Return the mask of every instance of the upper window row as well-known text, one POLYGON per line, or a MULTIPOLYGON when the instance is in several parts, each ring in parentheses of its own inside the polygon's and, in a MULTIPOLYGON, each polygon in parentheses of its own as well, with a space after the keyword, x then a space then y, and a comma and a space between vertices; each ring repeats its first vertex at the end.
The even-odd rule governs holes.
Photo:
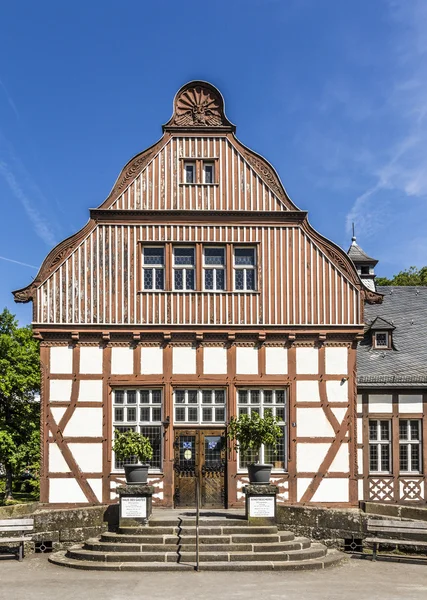
POLYGON ((213 184, 216 182, 215 177, 215 162, 208 162, 198 160, 200 161, 185 161, 184 166, 184 176, 183 181, 187 184, 194 184, 198 183, 209 184, 213 184))
MULTIPOLYGON (((227 289, 227 254, 225 246, 207 246, 202 249, 202 280, 201 285, 205 291, 223 291, 227 289)), ((196 248, 192 246, 185 247, 176 245, 172 250, 172 289, 178 291, 193 291, 197 289, 197 271, 196 248)), ((252 291, 256 289, 256 250, 252 247, 234 247, 232 255, 232 262, 233 276, 231 285, 235 291, 252 291)), ((166 290, 166 274, 165 247, 160 247, 147 246, 142 249, 143 275, 143 289, 149 291, 166 290)))

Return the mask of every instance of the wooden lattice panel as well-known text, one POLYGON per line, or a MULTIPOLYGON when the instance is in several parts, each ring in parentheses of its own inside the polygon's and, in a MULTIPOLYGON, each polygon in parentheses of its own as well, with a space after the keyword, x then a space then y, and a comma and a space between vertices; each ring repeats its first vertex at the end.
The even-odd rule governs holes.
POLYGON ((423 480, 417 479, 400 479, 399 484, 400 497, 400 501, 423 501, 423 486, 424 484, 423 480))
POLYGON ((394 501, 394 483, 393 478, 373 478, 369 479, 369 500, 374 501, 394 501))

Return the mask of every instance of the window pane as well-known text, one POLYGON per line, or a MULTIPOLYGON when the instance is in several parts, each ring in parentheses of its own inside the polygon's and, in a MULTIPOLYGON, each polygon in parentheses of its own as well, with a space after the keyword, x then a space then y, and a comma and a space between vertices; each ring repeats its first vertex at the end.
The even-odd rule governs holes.
POLYGON ((408 446, 407 444, 401 444, 400 447, 400 471, 408 471, 409 467, 408 446))
POLYGON ((387 473, 390 469, 390 449, 389 445, 381 445, 381 471, 387 471, 387 473))
POLYGON ((389 421, 382 421, 380 422, 381 440, 390 440, 390 425, 389 421))
POLYGON ((183 407, 175 407, 175 421, 178 422, 185 422, 185 407, 181 406, 183 407))
POLYGON ((205 289, 208 290, 213 290, 214 288, 214 270, 212 269, 205 269, 205 289))
POLYGON ((273 394, 272 390, 265 390, 264 392, 264 396, 263 400, 265 404, 272 404, 273 402, 273 394))
POLYGON ((197 390, 188 390, 188 403, 191 404, 197 404, 198 402, 198 394, 197 390))
POLYGON ((212 248, 206 247, 204 251, 205 260, 205 264, 208 265, 224 266, 225 262, 225 252, 224 248, 212 248))
POLYGON ((174 261, 175 265, 194 266, 194 248, 184 248, 174 247, 174 261))
POLYGON ((174 271, 174 288, 177 290, 182 290, 183 288, 183 271, 180 269, 178 269, 174 271))
POLYGON ((249 290, 255 290, 255 271, 253 270, 248 270, 250 269, 246 270, 246 289, 249 290))
POLYGON ((258 390, 251 390, 250 395, 251 400, 251 404, 258 404, 260 401, 260 391, 258 390))
POLYGON ((212 402, 212 394, 211 390, 203 390, 202 393, 202 403, 205 404, 211 404, 212 402))
POLYGON ((277 419, 281 421, 285 421, 285 411, 284 407, 276 407, 276 415, 277 419))
POLYGON ((410 422, 411 440, 419 440, 420 438, 420 432, 419 423, 421 423, 417 420, 411 420, 410 422))
POLYGON ((180 404, 185 402, 185 391, 183 390, 176 390, 175 395, 175 403, 180 404))
POLYGON ((188 183, 194 183, 194 176, 195 170, 194 165, 190 164, 186 164, 188 165, 185 165, 185 182, 188 183))
POLYGON ((215 407, 215 421, 218 422, 224 422, 225 420, 225 408, 221 407, 215 407))
POLYGON ((248 452, 244 454, 239 452, 239 467, 241 468, 245 468, 249 465, 247 464, 253 463, 255 462, 256 454, 254 450, 249 450, 248 452))
POLYGON ((127 393, 127 403, 130 404, 136 404, 137 399, 136 398, 136 391, 134 390, 128 390, 127 393))
POLYGON ((248 400, 248 394, 247 390, 239 390, 238 395, 238 402, 242 404, 247 404, 248 400))
POLYGON ((400 440, 407 440, 408 438, 408 429, 407 424, 408 426, 408 421, 406 420, 400 420, 399 423, 399 436, 400 440))
POLYGON ((124 409, 122 408, 115 408, 114 412, 115 416, 114 417, 115 421, 119 421, 120 422, 124 421, 124 409))
POLYGON ((144 265, 164 265, 164 248, 155 248, 145 247, 143 251, 143 255, 144 265))
POLYGON ((193 406, 192 406, 188 408, 188 422, 197 422, 198 420, 198 408, 193 406))
POLYGON ((411 471, 420 471, 420 445, 418 444, 412 444, 411 447, 411 471))
POLYGON ((282 390, 276 390, 275 395, 275 400, 277 404, 284 404, 285 402, 285 392, 282 390))
POLYGON ((213 183, 213 165, 205 165, 204 168, 204 182, 207 183, 213 183))
POLYGON ((239 415, 239 416, 243 414, 248 414, 248 407, 239 407, 238 411, 239 415))
POLYGON ((388 333, 376 333, 376 346, 384 346, 386 347, 388 345, 387 334, 388 333))
POLYGON ((127 420, 133 422, 137 420, 137 416, 136 407, 131 407, 133 408, 127 408, 127 420))
POLYGON ((236 269, 235 272, 235 289, 238 290, 243 290, 244 288, 244 271, 241 269, 236 269))
POLYGON ((205 422, 211 422, 212 420, 212 408, 210 407, 203 407, 202 412, 202 421, 205 422))
POLYGON ((161 420, 161 407, 152 407, 152 419, 150 419, 154 422, 160 422, 161 420))
POLYGON ((371 420, 369 422, 369 439, 373 441, 377 440, 378 439, 377 435, 378 435, 377 425, 377 421, 371 420))
POLYGON ((224 290, 225 288, 225 271, 222 269, 217 269, 216 272, 216 289, 219 290, 224 290))
POLYGON ((149 461, 150 466, 154 468, 161 469, 161 448, 162 444, 161 429, 159 426, 141 426, 140 429, 140 433, 149 439, 150 442, 153 449, 153 458, 149 461))
POLYGON ((140 407, 140 420, 145 422, 149 422, 150 420, 150 408, 148 407, 140 407))
POLYGON ((124 391, 122 390, 116 390, 114 394, 114 402, 117 404, 123 404, 124 402, 124 391))
POLYGON ((255 250, 252 248, 235 248, 235 265, 240 265, 255 266, 255 250))
POLYGON ((149 402, 149 390, 141 390, 140 393, 140 403, 144 404, 148 404, 149 402))
POLYGON ((224 404, 225 402, 225 390, 215 390, 214 395, 215 393, 215 403, 218 404, 224 404))
POLYGON ((150 267, 149 269, 144 269, 144 289, 151 290, 153 287, 153 271, 150 267))
POLYGON ((161 390, 153 390, 152 393, 152 402, 155 403, 161 404, 161 390))
POLYGON ((194 270, 192 269, 186 269, 186 289, 189 290, 194 290, 195 286, 194 279, 194 270))
POLYGON ((378 471, 378 446, 376 445, 370 445, 369 448, 370 472, 374 472, 378 471))
POLYGON ((155 272, 155 286, 157 290, 163 290, 164 288, 164 270, 162 269, 156 269, 155 272))

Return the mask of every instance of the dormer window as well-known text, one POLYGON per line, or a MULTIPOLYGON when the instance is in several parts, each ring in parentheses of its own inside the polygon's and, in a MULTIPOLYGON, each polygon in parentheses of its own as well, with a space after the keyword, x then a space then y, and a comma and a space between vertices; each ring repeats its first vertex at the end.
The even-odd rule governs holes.
POLYGON ((368 266, 361 266, 360 269, 360 274, 363 275, 369 275, 370 273, 370 267, 368 266))
POLYGON ((377 348, 382 349, 389 348, 389 332, 383 332, 385 331, 378 332, 378 331, 374 333, 374 347, 377 348))

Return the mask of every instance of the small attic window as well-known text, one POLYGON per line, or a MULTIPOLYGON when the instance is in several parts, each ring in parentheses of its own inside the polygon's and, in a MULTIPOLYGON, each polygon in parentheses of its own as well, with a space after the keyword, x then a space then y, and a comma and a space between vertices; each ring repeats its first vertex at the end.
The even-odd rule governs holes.
POLYGON ((374 348, 385 349, 385 348, 389 348, 389 342, 390 336, 389 332, 386 332, 382 331, 380 332, 375 332, 374 335, 374 348))
POLYGON ((370 273, 370 267, 368 266, 361 266, 361 275, 369 275, 370 273))

